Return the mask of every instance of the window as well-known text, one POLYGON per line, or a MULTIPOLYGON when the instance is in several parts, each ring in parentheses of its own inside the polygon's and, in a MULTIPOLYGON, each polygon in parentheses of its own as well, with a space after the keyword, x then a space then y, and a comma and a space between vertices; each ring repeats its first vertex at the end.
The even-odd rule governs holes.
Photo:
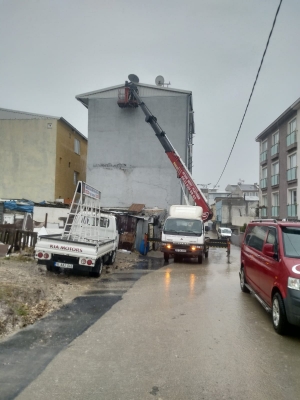
POLYGON ((274 217, 278 217, 279 215, 279 194, 277 191, 276 193, 272 193, 272 203, 271 216, 274 217))
POLYGON ((272 228, 269 228, 269 230, 266 242, 267 243, 275 245, 277 244, 277 234, 276 229, 272 228))
POLYGON ((292 180, 297 179, 297 154, 295 153, 289 156, 288 157, 288 165, 289 169, 287 171, 287 179, 288 181, 292 180))
POLYGON ((262 171, 261 187, 262 189, 267 187, 267 168, 263 168, 262 171))
POLYGON ((293 189, 289 190, 289 198, 288 200, 289 204, 297 204, 297 191, 296 189, 293 189))
POLYGON ((300 250, 299 252, 300 244, 300 230, 299 228, 287 227, 283 227, 282 230, 283 239, 285 256, 295 258, 300 258, 300 250))
POLYGON ((272 175, 276 175, 279 174, 279 162, 275 162, 277 163, 272 164, 272 175))
POLYGON ((289 168, 293 168, 296 167, 297 164, 296 153, 295 153, 289 156, 289 168))
POLYGON ((262 141, 261 148, 261 152, 263 152, 267 150, 267 141, 266 139, 263 143, 262 141))
POLYGON ((271 184, 272 186, 277 185, 279 185, 279 162, 275 162, 277 163, 272 164, 272 169, 271 184))
POLYGON ((75 171, 74 172, 73 178, 74 182, 74 186, 75 184, 76 186, 79 179, 79 172, 75 171))
POLYGON ((267 207, 267 195, 263 195, 265 196, 262 196, 262 206, 267 207))
POLYGON ((287 211, 288 217, 296 217, 297 215, 297 189, 296 188, 288 190, 288 202, 287 211))
POLYGON ((262 204, 261 213, 261 217, 267 217, 267 204, 268 206, 267 199, 267 195, 263 195, 265 196, 262 196, 262 204))
POLYGON ((262 162, 262 163, 266 161, 267 161, 267 140, 261 143, 261 147, 260 162, 262 162))
POLYGON ((278 144, 279 140, 279 132, 277 132, 273 134, 272 137, 272 145, 274 145, 278 144))
POLYGON ((297 142, 296 131, 296 118, 289 122, 289 126, 288 131, 289 132, 287 136, 287 146, 289 146, 297 142))
POLYGON ((292 133, 296 131, 296 118, 294 119, 290 122, 289 123, 289 133, 292 133))
POLYGON ((80 141, 78 139, 74 139, 74 152, 79 155, 80 155, 80 141))
POLYGON ((265 239, 267 231, 267 227, 263 226, 259 226, 257 225, 253 227, 247 232, 247 235, 245 241, 247 245, 257 250, 262 251, 263 246, 265 239))

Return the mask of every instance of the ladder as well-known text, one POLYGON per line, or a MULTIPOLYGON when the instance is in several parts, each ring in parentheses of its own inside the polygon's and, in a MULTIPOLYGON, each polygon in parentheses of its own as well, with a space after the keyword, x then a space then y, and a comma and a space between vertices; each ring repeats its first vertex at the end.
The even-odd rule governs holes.
POLYGON ((86 183, 82 181, 78 181, 70 209, 70 212, 67 219, 62 237, 62 239, 73 241, 90 242, 97 242, 100 238, 100 222, 101 218, 100 211, 100 204, 101 192, 86 183))

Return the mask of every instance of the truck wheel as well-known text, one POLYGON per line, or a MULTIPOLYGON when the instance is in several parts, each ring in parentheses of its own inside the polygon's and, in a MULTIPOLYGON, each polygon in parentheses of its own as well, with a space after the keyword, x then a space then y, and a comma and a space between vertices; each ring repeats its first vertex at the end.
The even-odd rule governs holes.
POLYGON ((164 261, 167 262, 169 261, 169 254, 168 253, 164 253, 164 261))
POLYGON ((246 293, 250 293, 249 289, 247 288, 245 284, 246 284, 246 281, 244 272, 244 268, 242 267, 240 271, 240 287, 242 292, 246 293))
POLYGON ((201 253, 199 256, 198 254, 198 263, 201 264, 202 264, 203 260, 203 257, 201 253))
POLYGON ((107 264, 110 265, 114 264, 116 257, 116 251, 113 251, 111 255, 109 257, 107 264))
POLYGON ((94 271, 92 271, 89 273, 91 277, 95 277, 96 278, 100 277, 100 276, 102 272, 103 266, 103 261, 101 257, 100 259, 98 259, 94 268, 94 271))
POLYGON ((272 302, 272 318, 273 326, 275 330, 278 334, 283 335, 285 334, 288 326, 289 325, 287 320, 284 306, 283 301, 281 296, 278 292, 274 294, 272 302))
POLYGON ((205 251, 204 255, 205 253, 205 258, 208 258, 208 253, 209 255, 208 251, 209 250, 205 251))

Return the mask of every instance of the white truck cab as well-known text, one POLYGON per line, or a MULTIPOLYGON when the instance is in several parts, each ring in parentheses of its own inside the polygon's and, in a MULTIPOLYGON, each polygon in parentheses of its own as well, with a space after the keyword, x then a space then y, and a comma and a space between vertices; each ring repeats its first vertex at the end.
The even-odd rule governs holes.
POLYGON ((161 250, 164 254, 165 261, 168 261, 170 257, 174 257, 174 262, 178 261, 182 258, 197 258, 199 263, 201 264, 203 259, 203 254, 208 258, 208 243, 205 238, 205 230, 202 218, 203 210, 201 206, 179 205, 171 205, 169 215, 165 222, 162 233, 162 243, 161 250))

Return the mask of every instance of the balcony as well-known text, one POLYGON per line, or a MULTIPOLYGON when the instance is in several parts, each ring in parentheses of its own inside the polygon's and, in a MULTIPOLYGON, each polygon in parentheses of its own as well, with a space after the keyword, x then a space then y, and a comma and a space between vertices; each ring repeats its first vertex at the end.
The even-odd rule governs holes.
POLYGON ((297 204, 292 204, 294 205, 288 205, 287 208, 287 216, 290 217, 297 217, 297 204))
POLYGON ((297 167, 293 167, 295 168, 292 168, 288 170, 287 171, 287 182, 292 181, 297 179, 297 167))
POLYGON ((274 186, 278 186, 279 184, 279 174, 278 174, 271 176, 271 184, 272 188, 274 186))
POLYGON ((295 131, 291 132, 291 133, 287 135, 287 150, 290 150, 296 147, 297 147, 297 136, 296 131, 295 131))
POLYGON ((261 208, 261 217, 263 218, 267 218, 267 207, 263 207, 265 208, 261 208))
POLYGON ((260 163, 263 164, 267 162, 267 150, 265 151, 260 154, 260 163))
POLYGON ((278 157, 279 153, 279 143, 274 144, 271 148, 271 158, 273 159, 277 157, 278 157))
POLYGON ((272 206, 271 209, 271 216, 274 217, 279 217, 279 206, 272 206))
POLYGON ((261 190, 262 189, 266 189, 267 187, 267 178, 263 178, 262 180, 261 178, 260 185, 261 190))

